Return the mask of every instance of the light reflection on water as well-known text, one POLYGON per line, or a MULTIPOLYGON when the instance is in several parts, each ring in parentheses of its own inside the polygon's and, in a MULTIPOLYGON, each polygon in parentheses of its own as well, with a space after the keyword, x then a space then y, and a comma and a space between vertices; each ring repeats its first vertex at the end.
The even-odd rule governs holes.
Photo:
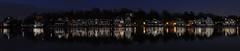
POLYGON ((164 34, 164 28, 162 27, 145 27, 145 34, 149 34, 147 35, 152 34, 154 36, 160 35, 164 34))
POLYGON ((44 32, 43 28, 34 28, 33 31, 34 32, 34 36, 36 36, 40 34, 43 34, 44 32))
MULTIPOLYGON (((43 39, 47 37, 47 39, 55 38, 60 39, 78 38, 84 37, 93 38, 98 38, 111 37, 114 39, 130 39, 128 40, 137 39, 134 37, 142 36, 139 38, 144 39, 150 39, 156 37, 160 39, 161 38, 165 38, 163 37, 168 36, 168 38, 183 37, 191 37, 200 38, 198 37, 205 38, 210 38, 213 36, 219 35, 230 36, 237 36, 239 31, 238 28, 239 27, 224 27, 220 28, 212 27, 142 27, 142 31, 136 30, 139 28, 133 27, 86 27, 70 28, 66 28, 58 27, 56 28, 49 29, 39 28, 33 28, 31 34, 31 31, 27 33, 26 32, 28 31, 22 31, 22 33, 25 33, 20 35, 33 35, 33 37, 43 39), (150 36, 152 38, 147 38, 146 36, 150 36), (137 32, 141 32, 143 33, 138 33, 137 35, 137 32), (218 30, 221 30, 219 33, 218 30)), ((0 35, 1 36, 3 35, 7 37, 7 39, 10 39, 11 36, 10 35, 14 33, 11 33, 11 29, 6 28, 2 28, 1 31, 2 35, 0 35)), ((18 35, 17 33, 16 35, 18 35)))
POLYGON ((10 39, 10 30, 6 28, 4 28, 2 33, 7 36, 7 39, 10 39))
POLYGON ((186 28, 182 27, 176 27, 175 29, 175 33, 179 36, 183 35, 186 31, 186 28))
POLYGON ((202 27, 197 27, 196 29, 195 27, 194 34, 197 35, 210 37, 213 33, 214 29, 212 27, 200 28, 202 27))
POLYGON ((238 33, 238 29, 235 27, 229 27, 227 28, 223 28, 224 35, 226 36, 233 35, 237 33, 238 35, 237 31, 238 33))
MULTIPOLYGON (((13 40, 14 43, 6 45, 10 48, 17 45, 21 44, 22 45, 17 47, 21 47, 25 48, 25 46, 31 47, 38 48, 43 48, 47 47, 53 48, 57 47, 58 51, 60 49, 67 49, 65 50, 74 49, 74 50, 85 49, 85 48, 82 47, 87 47, 94 48, 101 48, 105 49, 118 48, 131 48, 135 49, 140 48, 142 49, 137 49, 140 51, 145 48, 155 49, 156 50, 160 50, 165 49, 166 51, 173 50, 175 51, 179 49, 183 49, 186 51, 185 49, 194 49, 190 51, 193 51, 200 48, 203 49, 209 49, 222 46, 223 48, 219 48, 221 49, 227 48, 230 47, 235 47, 239 46, 239 40, 231 39, 227 39, 228 37, 237 36, 239 36, 239 31, 238 27, 145 27, 141 28, 131 27, 88 27, 68 28, 59 27, 57 28, 52 28, 48 29, 44 28, 38 28, 26 29, 23 31, 25 36, 21 38, 26 38, 23 40, 13 40), (222 38, 226 38, 224 39, 222 41, 222 38)), ((23 35, 21 34, 14 34, 11 29, 6 28, 2 28, 0 32, 0 39, 4 38, 5 39, 10 39, 7 43, 12 42, 11 39, 15 37, 12 35, 23 35)), ((238 37, 235 39, 240 38, 238 37)), ((4 43, 1 44, 4 45, 4 43)))

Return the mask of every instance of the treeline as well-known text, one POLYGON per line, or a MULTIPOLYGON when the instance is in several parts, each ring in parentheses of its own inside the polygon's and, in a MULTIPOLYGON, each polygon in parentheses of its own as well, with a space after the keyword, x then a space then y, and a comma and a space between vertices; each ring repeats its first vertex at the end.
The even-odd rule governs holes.
POLYGON ((198 12, 198 13, 191 11, 186 11, 182 13, 172 13, 166 10, 160 11, 152 10, 148 11, 140 10, 133 10, 125 8, 109 10, 96 8, 94 8, 90 10, 85 10, 73 11, 75 10, 69 11, 50 12, 40 13, 34 13, 30 15, 23 20, 23 23, 27 23, 25 24, 31 23, 35 23, 32 21, 36 20, 36 16, 42 16, 41 20, 45 20, 43 22, 49 23, 47 22, 50 20, 56 20, 58 18, 76 19, 109 19, 122 18, 131 17, 131 19, 132 21, 142 23, 142 21, 147 20, 158 19, 156 20, 169 21, 179 19, 183 19, 184 21, 188 20, 192 20, 196 19, 209 17, 213 19, 214 22, 222 21, 226 18, 230 18, 236 20, 240 19, 239 18, 239 16, 232 15, 228 16, 222 16, 216 15, 209 13, 198 12))

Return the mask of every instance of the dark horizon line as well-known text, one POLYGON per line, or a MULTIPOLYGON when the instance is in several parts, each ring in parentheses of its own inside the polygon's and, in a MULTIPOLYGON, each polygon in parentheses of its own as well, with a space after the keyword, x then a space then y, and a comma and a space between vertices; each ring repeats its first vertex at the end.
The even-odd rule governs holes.
MULTIPOLYGON (((179 14, 183 13, 188 12, 200 13, 211 14, 219 16, 221 16, 225 17, 234 15, 235 16, 239 16, 237 15, 232 14, 226 15, 222 15, 211 13, 209 13, 201 11, 200 12, 198 11, 192 11, 194 10, 189 11, 185 10, 181 12, 171 11, 167 9, 158 10, 154 9, 146 10, 138 8, 114 8, 108 9, 104 8, 106 9, 102 8, 93 8, 91 9, 72 9, 66 10, 68 9, 62 10, 55 10, 51 9, 51 11, 45 11, 41 12, 37 11, 31 11, 31 14, 29 14, 25 16, 20 16, 21 17, 25 17, 29 16, 34 13, 51 13, 64 12, 70 12, 74 11, 72 12, 85 11, 90 11, 94 9, 99 9, 101 11, 105 10, 112 11, 120 11, 122 9, 129 9, 129 10, 137 12, 138 11, 145 11, 143 12, 148 13, 152 11, 156 11, 156 12, 160 13, 164 11, 168 11, 170 13, 176 14, 177 13, 181 13, 179 14)), ((12 16, 14 15, 10 15, 6 16, 0 16, 1 17, 5 17, 12 16)), ((14 16, 17 17, 18 17, 18 16, 14 16)))

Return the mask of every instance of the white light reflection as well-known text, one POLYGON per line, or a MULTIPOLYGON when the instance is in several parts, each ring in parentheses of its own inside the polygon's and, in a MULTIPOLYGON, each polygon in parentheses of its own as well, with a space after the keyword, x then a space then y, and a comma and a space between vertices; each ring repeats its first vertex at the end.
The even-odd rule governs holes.
POLYGON ((176 32, 174 32, 178 35, 176 36, 181 36, 186 32, 186 28, 184 27, 176 27, 176 32))
POLYGON ((9 34, 9 29, 4 28, 3 30, 3 34, 9 34))
POLYGON ((98 29, 99 33, 98 32, 99 36, 103 37, 104 36, 109 37, 107 36, 111 36, 110 28, 100 28, 98 29))
POLYGON ((236 33, 236 28, 232 27, 226 27, 222 29, 224 30, 223 31, 225 36, 232 35, 236 33))
POLYGON ((87 30, 86 29, 84 30, 80 30, 81 37, 82 36, 95 37, 104 37, 111 36, 111 31, 110 30, 111 28, 104 27, 102 28, 91 28, 87 30), (87 33, 86 34, 86 32, 87 32, 87 33))
POLYGON ((35 36, 45 33, 44 32, 43 28, 33 28, 34 37, 35 36))
MULTIPOLYGON (((79 34, 81 34, 77 36, 87 36, 87 28, 82 28, 79 30, 79 34)), ((72 35, 75 36, 76 36, 76 34, 72 35)))
POLYGON ((80 34, 80 29, 78 28, 72 28, 71 30, 72 36, 80 36, 80 35, 79 32, 80 34))
POLYGON ((194 31, 194 34, 197 35, 210 37, 213 33, 214 29, 210 27, 196 27, 194 31))
POLYGON ((115 28, 114 33, 115 37, 119 39, 124 38, 124 28, 115 28))
POLYGON ((118 39, 124 38, 131 39, 132 38, 131 35, 133 32, 133 28, 131 27, 123 27, 125 28, 122 27, 120 28, 115 28, 114 33, 115 37, 118 39))
POLYGON ((131 39, 131 35, 133 32, 133 28, 129 27, 126 27, 125 30, 125 34, 126 38, 131 39))
POLYGON ((58 38, 62 38, 62 37, 66 36, 66 34, 64 30, 64 28, 56 28, 55 27, 54 32, 58 38))
POLYGON ((161 35, 159 34, 164 34, 164 28, 162 27, 147 27, 145 31, 147 32, 144 34, 150 34, 154 36, 161 35))
POLYGON ((10 30, 6 28, 3 29, 3 34, 5 34, 9 40, 10 38, 10 30))

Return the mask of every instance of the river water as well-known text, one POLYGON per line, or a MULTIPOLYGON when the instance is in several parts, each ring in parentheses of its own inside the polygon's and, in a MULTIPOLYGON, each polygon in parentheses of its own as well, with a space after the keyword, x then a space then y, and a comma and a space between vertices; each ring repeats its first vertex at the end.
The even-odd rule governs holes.
POLYGON ((75 50, 79 51, 83 50, 96 51, 127 51, 131 51, 135 50, 139 51, 158 50, 170 51, 172 50, 176 51, 180 50, 191 51, 215 50, 238 50, 240 45, 240 34, 239 36, 240 31, 239 27, 144 27, 140 28, 132 27, 80 27, 70 28, 56 27, 54 28, 34 28, 14 30, 7 28, 2 28, 1 30, 0 39, 0 50, 6 51, 10 50, 11 51, 21 50, 34 51, 32 50, 39 51, 54 51, 71 50, 75 50))

